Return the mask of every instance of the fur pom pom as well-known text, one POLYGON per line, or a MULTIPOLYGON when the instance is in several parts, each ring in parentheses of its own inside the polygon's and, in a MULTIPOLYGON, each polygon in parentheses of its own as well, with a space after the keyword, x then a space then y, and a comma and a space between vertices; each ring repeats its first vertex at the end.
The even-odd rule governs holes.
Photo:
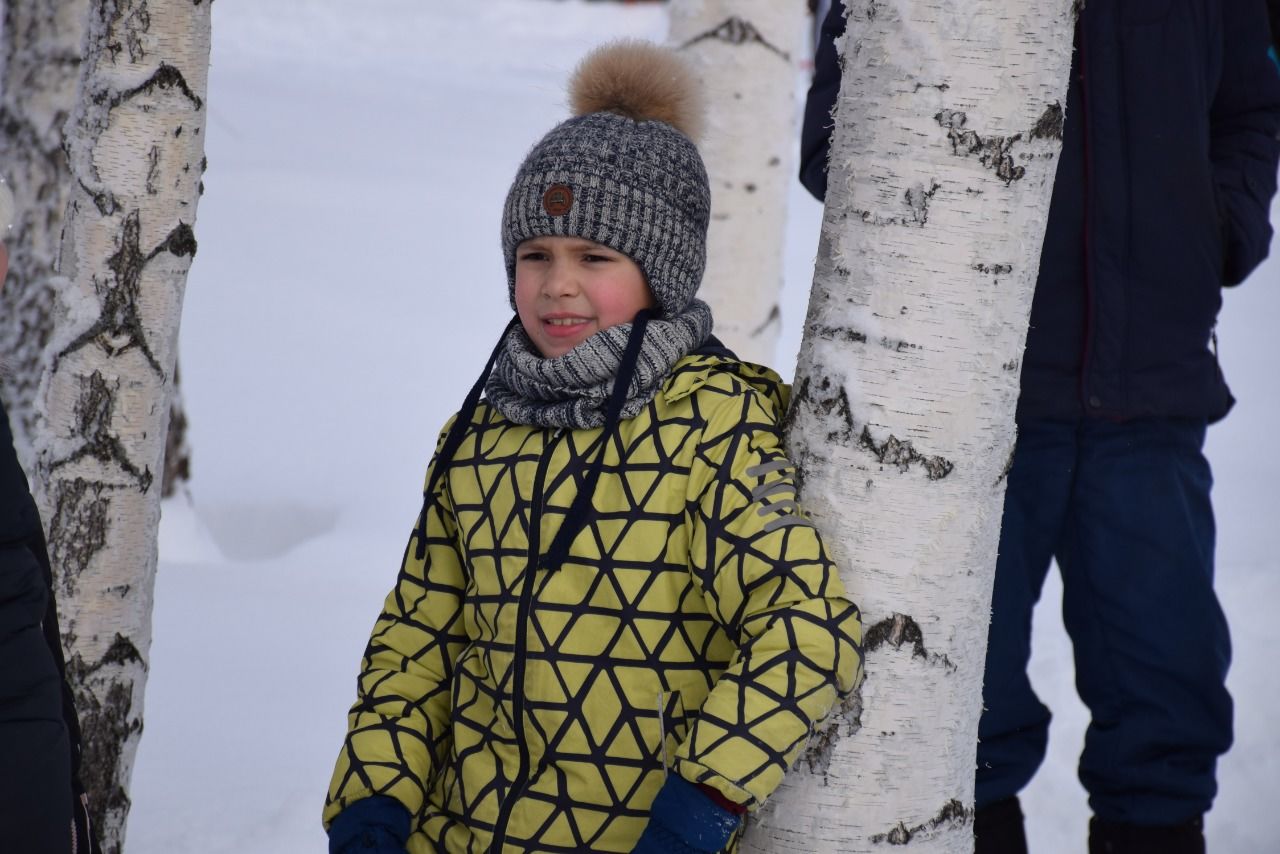
POLYGON ((569 84, 570 105, 574 116, 598 112, 613 112, 638 121, 655 120, 670 124, 696 143, 701 133, 704 113, 701 85, 692 67, 672 50, 639 40, 620 40, 598 47, 585 57, 574 72, 569 84))

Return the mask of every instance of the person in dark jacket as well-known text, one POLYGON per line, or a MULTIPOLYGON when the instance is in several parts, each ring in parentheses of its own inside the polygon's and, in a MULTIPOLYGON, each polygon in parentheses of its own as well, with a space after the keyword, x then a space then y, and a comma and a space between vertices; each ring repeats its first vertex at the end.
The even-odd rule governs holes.
MULTIPOLYGON (((1232 742, 1232 702, 1224 683, 1231 653, 1227 625, 1213 589, 1214 522, 1210 498, 1211 472, 1201 450, 1207 425, 1225 416, 1234 402, 1216 359, 1215 325, 1224 287, 1240 283, 1266 257, 1273 233, 1268 219, 1280 150, 1280 75, 1270 61, 1265 0, 1219 3, 1212 0, 1088 0, 1077 22, 1062 151, 1051 203, 1021 377, 1017 448, 1009 476, 994 593, 976 778, 977 852, 1024 852, 1026 845, 1018 796, 1045 756, 1050 715, 1027 680, 1032 611, 1053 558, 1063 574, 1063 618, 1074 645, 1078 691, 1092 714, 1078 773, 1091 798, 1091 852, 1203 852, 1202 818, 1216 794, 1215 762, 1232 742)), ((825 21, 802 136, 801 182, 820 200, 826 193, 826 163, 840 74, 833 40, 845 27, 839 3, 825 21)))
MULTIPOLYGON (((77 719, 65 678, 49 561, 40 519, 15 453, 7 414, 0 402, 0 850, 33 854, 101 854, 90 832, 82 787, 78 783, 80 737, 77 719)), ((7 271, 7 252, 0 243, 0 284, 7 271)))

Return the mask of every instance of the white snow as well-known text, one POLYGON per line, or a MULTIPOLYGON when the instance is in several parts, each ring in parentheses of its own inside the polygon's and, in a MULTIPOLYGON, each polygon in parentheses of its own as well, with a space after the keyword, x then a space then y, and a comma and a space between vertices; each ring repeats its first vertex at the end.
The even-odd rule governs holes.
MULTIPOLYGON (((181 362, 194 456, 193 498, 165 505, 145 732, 135 768, 129 854, 274 854, 325 850, 319 815, 366 635, 394 578, 420 500, 422 475, 439 428, 473 382, 509 312, 497 228, 504 191, 527 147, 564 115, 562 85, 567 72, 586 49, 617 35, 664 38, 666 14, 660 5, 538 0, 364 0, 222 0, 214 6, 214 50, 210 81, 206 187, 197 225, 200 248, 187 291, 181 362)), ((1223 363, 1240 403, 1230 419, 1211 430, 1210 451, 1217 478, 1220 590, 1235 632, 1238 742, 1222 765, 1220 799, 1210 818, 1210 850, 1224 854, 1280 850, 1280 821, 1272 817, 1280 736, 1269 720, 1280 700, 1271 653, 1280 641, 1272 610, 1280 599, 1280 525, 1275 524, 1280 466, 1267 429, 1280 421, 1273 318, 1280 316, 1280 258, 1229 295, 1219 334, 1223 363)), ((1033 678, 1056 715, 1049 760, 1023 799, 1037 854, 1083 851, 1088 807, 1073 771, 1086 717, 1072 689, 1071 652, 1056 614, 1061 590, 1051 578, 1037 617, 1033 678)), ((783 336, 777 368, 793 371, 821 209, 794 185, 783 336)))

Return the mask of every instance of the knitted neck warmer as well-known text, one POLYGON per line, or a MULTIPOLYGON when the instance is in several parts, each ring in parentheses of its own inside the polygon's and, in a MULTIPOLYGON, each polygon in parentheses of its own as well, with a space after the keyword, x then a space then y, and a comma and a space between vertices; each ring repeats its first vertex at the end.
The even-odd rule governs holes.
MULTIPOLYGON (((515 423, 547 427, 590 428, 605 424, 605 405, 617 377, 624 375, 622 361, 633 323, 621 324, 600 331, 561 357, 544 358, 536 349, 518 322, 508 330, 485 389, 486 398, 504 416, 515 423)), ((677 361, 704 343, 712 331, 712 315, 707 303, 694 299, 683 312, 671 318, 649 320, 644 332, 620 418, 633 418, 653 398, 677 361)))

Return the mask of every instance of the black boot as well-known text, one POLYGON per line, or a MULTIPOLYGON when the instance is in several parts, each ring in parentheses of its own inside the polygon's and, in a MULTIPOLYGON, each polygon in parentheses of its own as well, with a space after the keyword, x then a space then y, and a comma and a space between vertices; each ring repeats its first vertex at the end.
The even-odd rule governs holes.
POLYGON ((1199 817, 1177 825, 1159 826, 1143 826, 1110 822, 1094 817, 1090 821, 1089 854, 1205 854, 1205 842, 1203 834, 1203 819, 1199 817))
POLYGON ((1024 854, 1028 852, 1024 828, 1023 816, 1017 796, 987 805, 976 810, 974 823, 975 845, 974 854, 1024 854))

